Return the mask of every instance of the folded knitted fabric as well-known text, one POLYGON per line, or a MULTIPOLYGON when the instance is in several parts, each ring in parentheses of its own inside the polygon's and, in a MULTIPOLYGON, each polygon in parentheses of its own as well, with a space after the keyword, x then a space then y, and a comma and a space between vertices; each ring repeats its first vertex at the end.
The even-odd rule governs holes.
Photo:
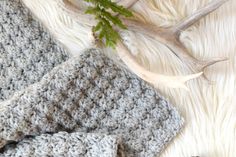
POLYGON ((159 155, 168 142, 180 131, 183 121, 175 108, 146 83, 133 74, 121 68, 115 64, 98 50, 92 49, 85 52, 81 57, 69 58, 69 54, 56 42, 42 25, 34 19, 28 10, 22 5, 20 0, 0 0, 0 146, 1 150, 0 156, 35 156, 39 157, 44 156, 109 157, 153 157, 159 155), (65 131, 62 133, 57 133, 61 131, 65 131))
POLYGON ((10 100, 4 103, 4 108, 0 113, 0 136, 3 145, 10 141, 19 141, 26 135, 38 135, 42 133, 59 131, 99 133, 110 135, 117 135, 122 137, 124 149, 127 155, 138 157, 155 157, 176 134, 181 128, 182 120, 178 112, 151 87, 134 75, 118 67, 110 60, 97 50, 92 49, 86 52, 80 57, 70 59, 57 67, 43 77, 41 81, 32 85, 25 90, 17 94, 10 100))
MULTIPOLYGON (((21 142, 15 147, 10 148, 1 156, 10 157, 16 156, 27 157, 38 156, 42 157, 47 156, 53 156, 60 157, 58 156, 73 157, 111 157, 116 157, 119 153, 119 149, 121 149, 120 145, 120 140, 114 136, 110 135, 95 134, 85 133, 73 133, 69 134, 66 132, 61 132, 53 135, 47 134, 43 134, 34 138, 30 138, 26 139, 21 142)), ((119 157, 124 157, 121 153, 119 157)))

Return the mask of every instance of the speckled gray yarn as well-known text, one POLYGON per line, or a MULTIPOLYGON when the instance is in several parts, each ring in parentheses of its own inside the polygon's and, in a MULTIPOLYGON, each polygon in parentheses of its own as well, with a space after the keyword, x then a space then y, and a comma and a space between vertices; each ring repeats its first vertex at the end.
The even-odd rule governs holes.
POLYGON ((93 133, 98 133, 110 135, 119 135, 122 139, 125 154, 129 157, 155 157, 164 147, 177 133, 180 129, 182 124, 182 119, 176 110, 151 87, 134 75, 121 69, 110 60, 97 50, 93 49, 86 52, 79 58, 73 58, 56 67, 52 71, 45 75, 41 81, 32 85, 20 93, 10 100, 4 103, 4 108, 0 113, 0 137, 2 142, 2 146, 9 141, 17 141, 22 139, 26 135, 38 135, 42 133, 62 131, 93 133))
POLYGON ((31 13, 21 4, 20 0, 0 0, 0 101, 6 100, 12 96, 15 92, 23 89, 29 85, 33 83, 37 82, 52 68, 68 59, 68 55, 58 43, 53 40, 51 36, 41 24, 37 21, 33 19, 31 13))
POLYGON ((1 155, 7 157, 19 156, 24 157, 32 157, 36 156, 41 157, 46 157, 51 156, 60 157, 64 156, 65 157, 115 157, 119 155, 120 147, 121 140, 115 136, 111 135, 96 134, 88 133, 72 133, 70 134, 66 132, 61 132, 53 135, 47 134, 43 134, 34 138, 28 138, 22 141, 15 147, 10 148, 1 155))

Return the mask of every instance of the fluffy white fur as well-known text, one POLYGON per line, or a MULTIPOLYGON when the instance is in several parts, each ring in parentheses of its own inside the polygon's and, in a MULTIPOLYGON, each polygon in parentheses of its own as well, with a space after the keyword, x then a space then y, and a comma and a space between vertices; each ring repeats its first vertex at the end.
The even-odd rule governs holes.
MULTIPOLYGON (((186 124, 184 129, 162 154, 162 157, 189 157, 193 156, 208 157, 235 157, 236 153, 236 71, 236 0, 231 0, 186 31, 182 32, 181 39, 193 55, 197 58, 206 60, 212 57, 229 57, 228 61, 219 63, 210 67, 206 71, 207 77, 214 82, 210 84, 201 78, 190 81, 186 84, 191 91, 188 92, 184 90, 167 88, 160 85, 159 90, 164 95, 177 107, 185 118, 186 124)), ((80 23, 71 17, 58 6, 57 0, 23 0, 25 3, 34 13, 62 43, 66 45, 70 52, 75 55, 79 54, 82 50, 93 46, 90 28, 80 23)), ((133 32, 129 32, 126 38, 130 39, 132 51, 139 61, 148 68, 153 71, 166 74, 175 75, 190 74, 191 72, 166 48, 160 43, 151 39, 144 35, 133 32)), ((192 13, 209 2, 211 0, 141 0, 131 8, 138 13, 140 18, 145 17, 146 21, 151 22, 159 26, 171 26, 181 19, 192 13)), ((112 54, 109 50, 105 51, 112 54)))

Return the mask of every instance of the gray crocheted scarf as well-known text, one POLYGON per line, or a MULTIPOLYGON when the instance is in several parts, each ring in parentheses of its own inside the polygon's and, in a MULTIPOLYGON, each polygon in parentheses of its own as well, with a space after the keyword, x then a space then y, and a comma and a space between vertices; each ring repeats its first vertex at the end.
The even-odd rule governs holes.
POLYGON ((174 108, 160 95, 150 86, 133 74, 115 64, 98 50, 92 49, 85 51, 83 55, 73 58, 57 43, 40 23, 33 19, 30 13, 19 0, 0 0, 0 141, 0 157, 10 156, 35 157, 53 156, 57 157, 61 156, 70 157, 153 157, 158 156, 169 141, 180 131, 183 122, 182 118, 174 108))

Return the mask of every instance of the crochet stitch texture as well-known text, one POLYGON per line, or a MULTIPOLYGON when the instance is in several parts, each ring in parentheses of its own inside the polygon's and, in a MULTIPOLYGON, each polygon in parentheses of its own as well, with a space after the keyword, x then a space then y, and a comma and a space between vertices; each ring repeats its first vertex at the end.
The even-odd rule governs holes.
POLYGON ((59 64, 67 60, 69 57, 68 53, 64 50, 62 46, 56 42, 41 24, 37 21, 33 19, 29 10, 24 7, 19 0, 0 0, 0 75, 1 73, 0 82, 0 102, 9 98, 13 95, 15 91, 19 91, 23 89, 33 83, 37 82, 49 71, 54 67, 59 64))
POLYGON ((39 157, 44 156, 113 157, 154 157, 160 154, 160 153, 171 139, 179 132, 183 123, 183 119, 172 105, 156 92, 155 89, 133 74, 115 64, 108 58, 98 50, 94 49, 87 50, 79 57, 70 58, 66 51, 56 42, 53 39, 39 23, 33 19, 28 9, 23 6, 20 0, 0 0, 0 29, 0 46, 1 55, 0 58, 0 101, 0 139, 1 157, 14 156, 32 156, 39 157), (12 29, 15 31, 7 31, 12 29))
POLYGON ((153 157, 162 150, 165 144, 180 130, 181 123, 181 118, 176 110, 171 107, 169 103, 162 98, 154 89, 138 78, 134 75, 121 69, 105 56, 97 50, 92 50, 86 52, 80 57, 70 59, 57 67, 43 77, 41 81, 32 85, 25 90, 19 93, 11 100, 4 105, 5 109, 0 114, 0 138, 7 143, 7 141, 17 141, 22 139, 26 135, 37 135, 41 133, 61 131, 99 133, 111 135, 118 135, 122 137, 124 144, 124 148, 129 156, 142 157, 144 156, 153 157))
MULTIPOLYGON (((16 148, 9 148, 4 154, 5 157, 19 156, 26 157, 38 156, 42 157, 47 156, 55 156, 76 157, 80 156, 87 157, 113 157, 117 156, 118 147, 121 139, 117 139, 115 136, 109 135, 96 134, 84 133, 78 133, 80 132, 70 134, 66 132, 61 132, 53 135, 47 134, 43 134, 34 138, 29 138, 25 140, 18 144, 16 148)), ((120 157, 124 157, 121 153, 120 157)))

